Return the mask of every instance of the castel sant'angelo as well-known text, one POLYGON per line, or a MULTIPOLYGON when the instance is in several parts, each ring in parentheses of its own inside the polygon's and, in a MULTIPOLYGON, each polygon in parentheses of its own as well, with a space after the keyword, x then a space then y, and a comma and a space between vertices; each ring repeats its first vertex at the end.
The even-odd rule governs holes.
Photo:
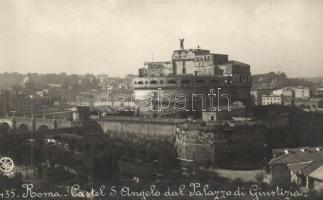
POLYGON ((263 124, 252 118, 246 117, 246 112, 251 103, 251 79, 250 66, 245 63, 229 60, 227 55, 210 53, 210 51, 199 48, 189 49, 184 49, 184 39, 180 39, 180 49, 173 52, 171 61, 159 62, 146 62, 144 67, 139 69, 139 76, 133 79, 133 85, 136 108, 135 117, 107 117, 104 121, 100 121, 104 131, 114 137, 118 137, 128 140, 139 142, 154 141, 168 141, 175 146, 179 159, 185 162, 211 163, 218 166, 234 168, 245 168, 257 166, 263 158, 264 152, 264 129, 263 124))
POLYGON ((134 93, 136 103, 141 113, 154 114, 155 116, 166 115, 174 117, 186 117, 190 115, 200 118, 203 111, 220 111, 220 107, 227 107, 228 104, 232 105, 249 106, 251 101, 250 91, 251 87, 251 79, 250 66, 244 63, 228 59, 228 55, 212 53, 208 50, 202 49, 198 47, 195 49, 184 49, 184 39, 180 39, 180 49, 173 51, 171 61, 155 62, 146 62, 143 68, 139 68, 139 77, 133 80, 134 93))
MULTIPOLYGON (((137 116, 148 124, 147 130, 152 130, 150 126, 159 127, 158 137, 169 134, 171 139, 175 132, 176 138, 175 144, 179 159, 186 161, 210 162, 216 165, 227 167, 246 167, 257 166, 263 158, 264 152, 264 132, 263 125, 256 120, 246 117, 246 112, 251 104, 251 80, 250 65, 240 62, 228 59, 228 55, 212 53, 208 50, 202 49, 199 46, 195 49, 184 49, 184 39, 180 39, 180 49, 173 51, 171 61, 155 62, 146 62, 143 68, 139 68, 139 76, 133 79, 133 84, 137 116), (166 123, 173 122, 176 129, 167 129, 166 123), (145 121, 145 119, 164 118, 159 121, 145 121), (167 119, 171 122, 163 122, 167 119), (180 122, 176 120, 185 120, 180 122), (147 116, 142 118, 139 116, 147 116)), ((145 129, 139 128, 140 132, 145 129)))

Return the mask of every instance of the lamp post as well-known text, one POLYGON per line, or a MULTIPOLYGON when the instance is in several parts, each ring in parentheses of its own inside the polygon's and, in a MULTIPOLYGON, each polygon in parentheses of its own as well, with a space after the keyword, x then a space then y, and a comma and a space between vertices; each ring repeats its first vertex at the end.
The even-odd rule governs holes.
POLYGON ((31 114, 29 115, 31 116, 33 112, 34 107, 33 104, 33 95, 28 95, 27 99, 27 103, 28 103, 25 108, 25 114, 27 109, 27 113, 31 114))
POLYGON ((33 99, 33 95, 29 95, 28 97, 29 101, 29 111, 31 115, 32 130, 30 132, 30 160, 31 170, 32 168, 35 176, 34 159, 34 148, 35 136, 36 126, 35 117, 33 113, 34 113, 33 99))
POLYGON ((30 143, 31 141, 30 146, 31 149, 29 150, 31 151, 30 154, 31 158, 30 156, 30 164, 32 169, 33 169, 34 174, 35 176, 34 161, 34 145, 35 137, 34 137, 35 135, 35 129, 36 127, 34 115, 32 115, 32 129, 30 133, 30 139, 31 137, 30 143), (34 138, 34 141, 33 139, 34 138))

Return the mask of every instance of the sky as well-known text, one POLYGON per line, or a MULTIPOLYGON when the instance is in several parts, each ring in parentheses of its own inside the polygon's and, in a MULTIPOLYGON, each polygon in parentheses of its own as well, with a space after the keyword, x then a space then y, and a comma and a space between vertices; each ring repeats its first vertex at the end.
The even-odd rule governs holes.
POLYGON ((250 64, 253 74, 281 71, 292 77, 317 76, 323 76, 323 1, 316 0, 169 0, 0 0, 0 72, 70 73, 81 74, 88 73, 99 74, 103 73, 113 76, 123 76, 130 73, 136 74, 145 61, 165 61, 170 60, 172 51, 179 48, 179 38, 185 38, 185 48, 195 48, 199 45, 202 49, 208 49, 215 53, 228 54, 230 59, 250 64))

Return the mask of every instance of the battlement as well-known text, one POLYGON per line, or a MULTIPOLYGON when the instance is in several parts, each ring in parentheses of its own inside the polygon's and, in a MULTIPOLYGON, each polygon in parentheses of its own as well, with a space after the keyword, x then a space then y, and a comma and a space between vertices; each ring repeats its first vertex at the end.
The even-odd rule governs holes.
POLYGON ((139 77, 163 76, 186 75, 213 75, 232 76, 233 73, 237 74, 241 73, 246 74, 250 73, 250 66, 244 63, 236 61, 228 61, 228 55, 224 54, 218 54, 212 53, 208 50, 198 48, 196 49, 184 49, 184 39, 181 39, 180 50, 174 50, 170 61, 156 62, 145 62, 144 67, 139 69, 139 77))

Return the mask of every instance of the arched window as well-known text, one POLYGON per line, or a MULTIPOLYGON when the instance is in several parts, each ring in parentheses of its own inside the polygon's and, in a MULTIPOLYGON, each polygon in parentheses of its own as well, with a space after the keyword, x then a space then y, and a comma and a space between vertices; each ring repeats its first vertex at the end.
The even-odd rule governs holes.
POLYGON ((166 82, 169 84, 176 84, 176 81, 174 80, 170 80, 166 82))
POLYGON ((144 83, 142 81, 138 81, 138 85, 142 85, 144 83))
POLYGON ((186 74, 186 68, 184 66, 182 69, 182 74, 186 74))
POLYGON ((157 84, 157 81, 153 80, 149 82, 151 83, 149 84, 157 84))
POLYGON ((192 82, 189 80, 182 80, 181 83, 184 84, 190 84, 192 82))

